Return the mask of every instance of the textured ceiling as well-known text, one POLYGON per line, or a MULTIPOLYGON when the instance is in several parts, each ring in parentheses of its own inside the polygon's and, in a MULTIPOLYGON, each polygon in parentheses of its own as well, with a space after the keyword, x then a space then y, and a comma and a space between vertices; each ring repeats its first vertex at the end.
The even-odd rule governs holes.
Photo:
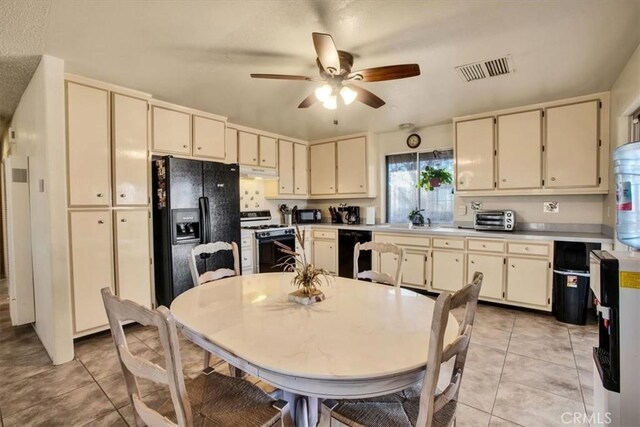
POLYGON ((50 3, 46 1, 30 2, 19 0, 0 0, 0 136, 9 121, 40 60, 44 47, 44 40, 50 3))
MULTIPOLYGON (((48 3, 21 1, 22 8, 15 7, 16 2, 0 1, 12 16, 1 18, 0 25, 9 22, 14 30, 31 29, 7 39, 13 42, 6 58, 10 59, 17 45, 30 47, 21 54, 46 53, 66 60, 65 70, 144 91, 164 100, 227 116, 233 122, 310 140, 365 130, 382 131, 395 130, 400 123, 412 122, 419 126, 442 123, 461 115, 608 90, 640 41, 640 0, 456 1, 299 0, 291 1, 192 1, 116 0, 88 1, 52 0, 43 49, 42 36, 48 3), (311 34, 314 30, 332 34, 339 49, 355 54, 355 69, 401 63, 419 63, 422 76, 398 81, 360 84, 388 102, 377 111, 358 103, 329 112, 317 104, 304 111, 295 108, 319 83, 250 79, 250 72, 317 75, 311 34), (466 84, 455 73, 454 66, 511 54, 516 73, 466 84)), ((0 98, 20 90, 19 84, 0 86, 0 98)))

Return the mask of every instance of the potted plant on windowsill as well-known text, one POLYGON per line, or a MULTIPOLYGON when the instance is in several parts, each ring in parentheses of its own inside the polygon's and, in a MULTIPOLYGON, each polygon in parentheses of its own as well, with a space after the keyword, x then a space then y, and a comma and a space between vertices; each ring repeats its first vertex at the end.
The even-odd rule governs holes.
POLYGON ((452 175, 448 171, 443 168, 439 168, 428 166, 426 166, 424 170, 421 171, 419 180, 417 186, 427 191, 433 191, 437 187, 443 184, 452 184, 452 175))

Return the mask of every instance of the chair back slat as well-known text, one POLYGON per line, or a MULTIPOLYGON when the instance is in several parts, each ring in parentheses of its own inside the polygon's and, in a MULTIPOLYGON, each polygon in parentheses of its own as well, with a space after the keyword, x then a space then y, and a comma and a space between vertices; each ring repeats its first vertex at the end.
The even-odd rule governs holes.
POLYGON ((195 286, 214 280, 218 280, 225 277, 240 275, 239 262, 239 253, 237 245, 235 241, 230 243, 218 241, 216 242, 199 245, 192 249, 189 261, 190 268, 193 282, 195 286), (196 257, 205 254, 211 255, 220 251, 231 251, 233 258, 233 270, 227 268, 223 268, 210 272, 206 272, 201 275, 198 273, 196 257))
POLYGON ((123 300, 112 294, 109 288, 102 288, 102 295, 116 349, 120 362, 125 382, 137 425, 175 426, 159 414, 149 415, 153 411, 143 404, 138 387, 137 378, 143 378, 168 385, 179 427, 184 427, 192 424, 192 416, 183 376, 177 332, 174 318, 166 307, 160 307, 153 311, 131 301, 123 300), (130 352, 122 325, 128 321, 135 321, 143 325, 154 326, 158 329, 158 333, 165 357, 165 365, 164 369, 130 352))
POLYGON ((362 243, 357 243, 354 247, 354 259, 353 263, 354 267, 353 279, 365 278, 380 283, 385 283, 399 287, 402 273, 402 263, 404 256, 404 250, 393 244, 384 242, 366 242, 362 243), (362 272, 359 272, 358 264, 360 251, 369 251, 376 252, 380 254, 392 254, 396 255, 397 259, 396 271, 394 272, 394 276, 381 272, 377 272, 373 270, 366 270, 362 272))
POLYGON ((141 399, 134 395, 133 401, 133 405, 134 411, 140 418, 143 422, 145 426, 150 427, 165 427, 170 426, 172 427, 177 425, 167 418, 161 415, 157 412, 148 407, 141 399))
POLYGON ((169 385, 169 379, 166 370, 158 366, 151 362, 135 356, 124 346, 120 345, 118 349, 122 362, 134 376, 154 381, 154 382, 169 385))
POLYGON ((472 332, 472 328, 477 307, 477 303, 483 279, 482 273, 475 272, 472 283, 452 295, 447 292, 442 292, 436 300, 431 328, 429 343, 427 368, 422 387, 419 412, 416 426, 425 427, 431 426, 434 413, 441 409, 452 400, 457 400, 472 332), (463 305, 466 306, 463 320, 460 325, 457 337, 443 349, 443 343, 450 312, 450 310, 463 305), (436 394, 441 364, 455 357, 451 378, 449 383, 441 393, 436 394))

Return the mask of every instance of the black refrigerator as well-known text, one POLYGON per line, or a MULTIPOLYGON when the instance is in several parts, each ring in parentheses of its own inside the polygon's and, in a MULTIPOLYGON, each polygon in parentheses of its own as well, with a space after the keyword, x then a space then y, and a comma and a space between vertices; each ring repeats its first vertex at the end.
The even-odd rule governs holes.
MULTIPOLYGON (((234 242, 240 247, 240 215, 239 168, 237 164, 226 164, 214 162, 184 159, 167 156, 152 158, 153 196, 153 235, 154 243, 156 300, 159 305, 169 306, 178 295, 194 286, 189 265, 189 259, 192 249, 199 244, 219 241, 234 242)), ((233 269, 233 258, 230 251, 224 251, 207 258, 198 257, 197 264, 199 273, 224 267, 233 269)))

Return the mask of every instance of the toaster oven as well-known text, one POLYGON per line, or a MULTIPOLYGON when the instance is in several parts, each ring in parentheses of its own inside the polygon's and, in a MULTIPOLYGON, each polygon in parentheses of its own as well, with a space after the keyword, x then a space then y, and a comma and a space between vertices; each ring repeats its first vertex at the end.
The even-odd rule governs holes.
POLYGON ((474 217, 474 228, 477 230, 511 231, 515 231, 516 221, 516 216, 514 211, 510 210, 480 210, 475 212, 474 217))

